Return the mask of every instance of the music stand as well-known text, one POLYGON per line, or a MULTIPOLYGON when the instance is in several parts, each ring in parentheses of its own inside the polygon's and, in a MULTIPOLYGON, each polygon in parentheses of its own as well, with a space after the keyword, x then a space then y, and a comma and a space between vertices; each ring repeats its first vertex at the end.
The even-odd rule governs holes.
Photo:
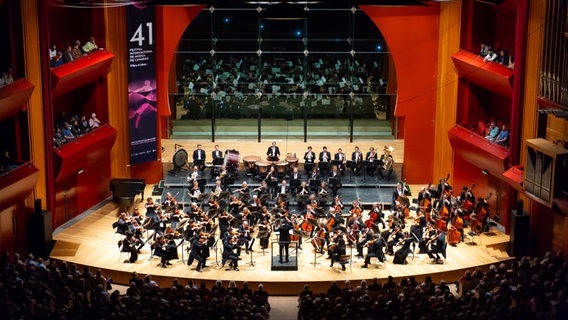
POLYGON ((226 187, 225 188, 229 190, 230 193, 230 185, 234 184, 235 183, 235 179, 232 177, 227 176, 222 179, 222 185, 226 187))
POLYGON ((204 193, 207 180, 204 178, 199 178, 201 179, 197 179, 197 182, 199 187, 202 194, 204 193))
POLYGON ((268 189, 272 192, 278 187, 278 181, 276 180, 267 180, 267 185, 268 189))
POLYGON ((290 190, 294 190, 298 189, 301 184, 300 180, 298 179, 291 179, 290 182, 290 190))
POLYGON ((323 175, 327 175, 330 169, 330 163, 326 161, 320 161, 318 164, 318 168, 322 174, 323 175))
POLYGON ((230 192, 228 191, 222 191, 219 196, 219 201, 224 200, 228 200, 230 197, 230 192))
POLYGON ((308 174, 313 171, 313 169, 315 165, 313 162, 306 162, 304 165, 304 169, 306 172, 308 174))
POLYGON ((321 184, 321 180, 317 179, 310 179, 309 182, 309 188, 313 190, 314 189, 316 189, 317 190, 321 184))
POLYGON ((308 195, 306 194, 297 194, 296 196, 296 200, 299 205, 300 203, 304 204, 308 202, 308 195))
POLYGON ((321 193, 319 194, 318 195, 318 200, 319 202, 325 204, 323 205, 327 204, 327 203, 329 199, 329 194, 327 193, 321 193))
POLYGON ((284 203, 288 203, 289 200, 288 193, 279 193, 278 196, 284 203))
POLYGON ((212 164, 215 166, 222 166, 224 162, 224 159, 223 158, 219 158, 217 159, 213 159, 212 164))
POLYGON ((270 193, 266 192, 268 193, 264 193, 260 196, 260 200, 261 204, 266 205, 268 201, 272 200, 271 199, 271 197, 270 193))
POLYGON ((329 178, 328 183, 330 187, 330 188, 334 189, 338 189, 340 188, 342 184, 340 179, 338 178, 329 178))
POLYGON ((325 212, 323 208, 314 208, 314 215, 319 218, 325 218, 325 212))

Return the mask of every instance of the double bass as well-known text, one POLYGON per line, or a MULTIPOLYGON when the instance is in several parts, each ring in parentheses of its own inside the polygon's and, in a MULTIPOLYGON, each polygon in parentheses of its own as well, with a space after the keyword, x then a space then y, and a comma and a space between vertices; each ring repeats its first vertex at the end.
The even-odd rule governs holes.
POLYGON ((429 191, 430 189, 431 183, 430 183, 423 194, 422 193, 422 198, 419 202, 419 207, 417 210, 423 209, 425 217, 427 222, 429 222, 433 219, 431 217, 432 203, 429 191))
POLYGON ((456 212, 455 211, 454 216, 448 225, 447 238, 447 240, 449 244, 454 246, 458 244, 461 240, 462 232, 459 230, 463 230, 463 220, 460 215, 456 212))
POLYGON ((477 227, 479 226, 483 227, 483 224, 487 217, 488 211, 487 212, 488 205, 487 201, 492 195, 492 193, 489 193, 488 197, 484 199, 480 198, 479 200, 478 198, 478 203, 476 208, 474 214, 472 214, 470 221, 470 225, 471 231, 476 232, 477 232, 477 227))

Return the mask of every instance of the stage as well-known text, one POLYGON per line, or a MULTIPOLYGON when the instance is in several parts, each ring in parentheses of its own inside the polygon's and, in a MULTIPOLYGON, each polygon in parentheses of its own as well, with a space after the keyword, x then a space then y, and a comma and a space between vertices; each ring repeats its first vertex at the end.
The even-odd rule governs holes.
MULTIPOLYGON (((95 208, 82 214, 56 230, 53 237, 56 242, 51 254, 52 259, 72 263, 91 266, 92 270, 101 269, 105 276, 111 276, 115 283, 126 284, 133 270, 143 275, 148 274, 162 286, 169 286, 173 279, 180 279, 184 284, 188 278, 200 282, 204 281, 211 285, 218 279, 225 281, 234 280, 238 282, 247 281, 252 288, 261 282, 272 295, 298 295, 305 283, 310 283, 314 291, 325 290, 332 281, 342 281, 349 280, 354 284, 363 279, 379 278, 383 281, 389 276, 399 279, 404 277, 415 276, 420 280, 429 275, 436 281, 443 279, 449 282, 456 281, 467 270, 472 270, 479 266, 485 269, 492 264, 498 264, 502 261, 511 259, 506 253, 510 237, 495 229, 493 235, 482 234, 473 238, 467 237, 466 242, 459 243, 456 247, 448 246, 445 264, 433 264, 427 255, 409 255, 407 265, 392 265, 393 256, 387 256, 388 262, 379 266, 377 260, 372 260, 368 269, 362 269, 363 259, 356 259, 356 249, 347 248, 347 253, 350 257, 350 262, 344 272, 338 263, 332 268, 326 255, 315 254, 313 246, 304 238, 302 249, 292 253, 297 265, 297 271, 273 271, 274 255, 270 250, 261 251, 258 239, 254 245, 252 253, 247 255, 243 249, 239 263, 240 271, 226 270, 219 265, 221 258, 221 248, 211 250, 211 255, 207 261, 207 267, 200 273, 195 270, 196 262, 189 268, 182 259, 187 259, 186 244, 181 244, 178 248, 179 260, 173 260, 172 265, 167 268, 160 267, 158 257, 151 257, 149 244, 143 247, 136 264, 123 263, 129 254, 120 253, 117 243, 122 236, 114 233, 112 225, 117 219, 119 214, 117 205, 108 199, 95 208)), ((135 205, 144 211, 142 199, 137 196, 135 205)), ((154 185, 148 185, 144 194, 151 194, 154 185)), ((278 244, 268 247, 278 251, 278 244)), ((406 225, 413 224, 410 218, 406 225)), ((272 236, 271 243, 277 239, 272 236)))

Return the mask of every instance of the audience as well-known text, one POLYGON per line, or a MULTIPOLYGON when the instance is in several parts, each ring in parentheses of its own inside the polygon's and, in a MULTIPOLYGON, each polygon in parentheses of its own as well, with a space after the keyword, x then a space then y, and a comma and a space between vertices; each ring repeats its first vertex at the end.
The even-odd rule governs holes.
POLYGON ((54 136, 53 138, 55 147, 59 147, 82 136, 87 133, 101 127, 101 121, 97 117, 95 113, 92 113, 88 121, 86 116, 73 115, 71 118, 67 118, 65 112, 62 112, 55 122, 54 127, 54 136))
POLYGON ((508 267, 504 262, 499 267, 493 266, 485 274, 478 268, 472 273, 468 270, 460 280, 461 288, 461 295, 457 296, 452 293, 448 284, 443 280, 437 285, 428 277, 419 285, 414 278, 403 279, 400 283, 393 282, 392 277, 382 287, 375 278, 372 285, 367 286, 364 279, 356 289, 340 290, 334 281, 326 293, 312 294, 308 286, 300 294, 298 319, 374 319, 378 317, 386 319, 568 319, 568 266, 561 251, 555 255, 549 252, 541 262, 536 258, 523 258, 519 261, 512 261, 508 267))
POLYGON ((68 265, 65 261, 56 266, 48 260, 36 259, 30 254, 25 261, 17 254, 12 258, 6 252, 0 256, 0 310, 7 319, 182 319, 252 319, 263 320, 269 318, 268 294, 261 283, 253 294, 248 288, 239 289, 233 281, 226 289, 220 280, 210 290, 203 282, 198 288, 190 279, 185 287, 175 278, 170 286, 160 287, 150 276, 142 277, 134 271, 125 295, 121 295, 118 290, 112 291, 112 279, 106 279, 99 269, 94 275, 87 266, 81 272, 76 265, 68 265))
POLYGON ((95 41, 94 37, 91 36, 87 42, 81 47, 81 40, 75 40, 72 46, 68 41, 64 46, 64 52, 58 50, 58 46, 54 44, 52 46, 49 50, 50 67, 54 68, 64 64, 70 62, 77 60, 99 49, 95 41))
POLYGON ((494 49, 490 46, 481 42, 480 47, 479 55, 484 58, 484 62, 493 62, 501 64, 509 68, 514 69, 514 54, 509 54, 506 49, 502 48, 498 50, 494 49))

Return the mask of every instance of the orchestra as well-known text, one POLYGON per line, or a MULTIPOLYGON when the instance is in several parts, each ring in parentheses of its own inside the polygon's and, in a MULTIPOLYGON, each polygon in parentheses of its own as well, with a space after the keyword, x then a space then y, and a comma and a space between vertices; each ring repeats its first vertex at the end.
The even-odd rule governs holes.
MULTIPOLYGON (((366 175, 392 169, 392 147, 385 146, 384 153, 380 158, 372 146, 365 155, 356 146, 349 162, 341 149, 332 157, 325 147, 317 157, 310 146, 304 156, 307 165, 314 164, 303 179, 296 166, 281 175, 277 174, 274 163, 264 174, 257 177, 259 184, 243 181, 241 187, 229 193, 219 177, 207 194, 197 181, 203 174, 196 165, 188 173, 189 178, 187 195, 191 201, 186 208, 176 198, 179 194, 166 193, 161 203, 149 196, 143 204, 144 216, 138 207, 129 212, 121 212, 113 225, 118 233, 126 236, 121 241, 121 250, 132 254, 127 262, 134 263, 145 244, 150 243, 152 254, 161 258, 160 267, 167 268, 175 260, 179 259, 178 248, 187 246, 189 266, 197 259, 197 273, 207 266, 210 250, 217 250, 215 238, 219 238, 222 252, 222 265, 229 261, 231 268, 236 271, 242 247, 247 255, 253 252, 258 239, 258 247, 263 250, 269 247, 272 240, 280 245, 279 263, 289 263, 289 244, 295 242, 300 251, 303 240, 312 244, 315 254, 327 252, 333 266, 337 261, 345 271, 345 257, 347 248, 353 248, 357 258, 365 258, 362 268, 367 268, 375 256, 381 264, 386 262, 385 254, 394 255, 392 264, 407 264, 408 255, 418 248, 417 254, 428 254, 434 263, 440 263, 445 256, 446 245, 458 246, 466 234, 464 229, 468 227, 474 232, 483 232, 489 216, 489 197, 476 199, 472 192, 476 185, 463 187, 460 196, 454 197, 448 177, 440 179, 437 188, 421 187, 413 206, 410 201, 411 191, 404 178, 397 182, 390 203, 353 200, 347 212, 339 194, 328 185, 328 178, 341 180, 344 176, 342 166, 346 161, 355 176, 363 169, 368 170, 370 162, 377 166, 366 175), (315 164, 333 162, 328 173, 315 164), (293 186, 291 180, 297 180, 293 186), (273 234, 280 235, 272 239, 273 234)), ((280 152, 274 144, 266 151, 269 158, 280 157, 280 152)), ((216 159, 223 159, 217 147, 212 155, 216 159)))

